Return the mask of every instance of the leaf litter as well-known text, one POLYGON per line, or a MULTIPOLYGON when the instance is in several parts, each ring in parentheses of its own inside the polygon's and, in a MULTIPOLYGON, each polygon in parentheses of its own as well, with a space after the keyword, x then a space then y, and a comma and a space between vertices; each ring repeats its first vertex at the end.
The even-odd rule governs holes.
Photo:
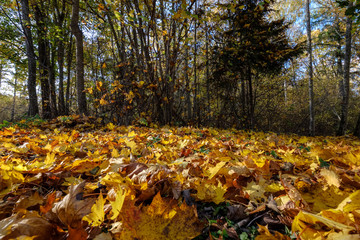
POLYGON ((352 137, 304 137, 271 133, 184 127, 155 127, 102 125, 100 120, 88 117, 70 116, 64 120, 60 118, 27 128, 11 127, 0 129, 0 239, 247 239, 360 239, 360 140, 352 137))

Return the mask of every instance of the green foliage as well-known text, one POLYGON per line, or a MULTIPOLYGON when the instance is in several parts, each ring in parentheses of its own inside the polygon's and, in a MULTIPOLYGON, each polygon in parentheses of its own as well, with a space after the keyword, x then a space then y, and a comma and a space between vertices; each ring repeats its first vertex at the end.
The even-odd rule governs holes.
POLYGON ((73 121, 75 119, 71 116, 62 116, 58 117, 58 118, 61 122, 66 123, 73 121))
POLYGON ((258 234, 257 228, 253 226, 249 227, 247 232, 242 232, 239 236, 240 240, 254 240, 258 234))
POLYGON ((42 124, 46 123, 46 120, 44 120, 38 115, 36 115, 32 117, 24 116, 21 120, 14 122, 10 122, 5 120, 4 119, 2 124, 0 124, 0 129, 3 128, 14 126, 16 126, 20 128, 25 128, 41 126, 42 124))
POLYGON ((0 129, 8 127, 12 124, 11 123, 5 120, 4 120, 2 124, 0 124, 0 129))
POLYGON ((358 0, 356 0, 352 7, 348 7, 350 2, 349 0, 336 0, 336 1, 340 7, 345 8, 346 8, 346 10, 345 14, 349 16, 356 18, 357 23, 360 23, 360 1, 358 0))

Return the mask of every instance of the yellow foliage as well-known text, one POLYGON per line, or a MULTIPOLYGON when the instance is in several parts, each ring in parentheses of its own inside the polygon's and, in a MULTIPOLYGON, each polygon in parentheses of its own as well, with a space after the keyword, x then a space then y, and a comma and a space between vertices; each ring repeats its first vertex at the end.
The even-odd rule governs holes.
POLYGON ((93 226, 100 226, 104 221, 105 214, 104 211, 104 205, 106 200, 103 197, 101 193, 100 194, 97 200, 93 206, 91 208, 91 213, 83 217, 83 220, 88 222, 93 226))
POLYGON ((179 206, 177 201, 172 199, 162 198, 159 192, 154 198, 150 205, 141 209, 133 205, 126 208, 121 215, 124 223, 122 231, 116 235, 116 239, 140 239, 149 240, 172 239, 190 239, 198 235, 204 225, 197 218, 196 208, 193 206, 191 207, 183 203, 179 206))

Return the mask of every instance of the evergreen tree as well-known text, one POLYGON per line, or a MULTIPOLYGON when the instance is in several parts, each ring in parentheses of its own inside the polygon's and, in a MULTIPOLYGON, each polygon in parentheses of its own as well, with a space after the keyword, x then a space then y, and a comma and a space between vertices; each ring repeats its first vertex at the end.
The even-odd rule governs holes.
POLYGON ((227 109, 227 113, 220 109, 220 115, 232 114, 243 120, 243 127, 250 128, 254 127, 254 122, 255 98, 253 90, 253 86, 254 82, 253 78, 255 74, 275 74, 279 72, 286 61, 298 55, 302 52, 302 45, 291 45, 286 35, 286 31, 289 27, 289 23, 282 19, 272 21, 268 20, 267 15, 271 10, 270 5, 272 1, 263 2, 258 0, 240 0, 235 4, 222 5, 228 10, 221 18, 227 22, 228 29, 221 33, 222 41, 213 51, 215 70, 211 79, 214 86, 221 91, 217 92, 224 98, 224 102, 223 109, 227 109), (240 104, 239 108, 226 106, 237 106, 240 98, 240 104))

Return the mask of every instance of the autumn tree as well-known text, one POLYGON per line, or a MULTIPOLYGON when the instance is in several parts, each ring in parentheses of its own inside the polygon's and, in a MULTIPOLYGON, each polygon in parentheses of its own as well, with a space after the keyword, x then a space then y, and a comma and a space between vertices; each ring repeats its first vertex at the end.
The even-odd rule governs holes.
POLYGON ((79 26, 79 19, 80 5, 79 0, 73 0, 72 7, 71 26, 71 30, 76 40, 76 81, 77 97, 78 109, 81 114, 87 114, 87 106, 86 95, 84 91, 84 63, 83 40, 83 35, 82 31, 79 26))
POLYGON ((306 13, 306 23, 307 41, 307 45, 308 59, 309 57, 308 63, 309 93, 309 135, 313 136, 315 132, 315 126, 314 105, 314 100, 313 79, 313 60, 312 47, 311 26, 310 5, 310 0, 306 0, 306 5, 305 9, 306 13))
POLYGON ((36 59, 33 40, 31 29, 30 14, 29 8, 29 4, 28 0, 21 0, 22 20, 22 27, 25 38, 26 53, 27 57, 28 65, 28 83, 29 105, 29 113, 28 111, 29 116, 34 116, 39 113, 37 98, 36 87, 36 59))
POLYGON ((298 55, 301 51, 301 46, 297 45, 291 46, 286 35, 286 31, 289 25, 284 18, 272 21, 267 21, 266 16, 271 9, 270 4, 259 1, 248 1, 239 1, 235 4, 228 4, 222 6, 228 9, 222 17, 227 22, 227 30, 219 35, 224 35, 223 41, 213 49, 215 69, 213 73, 213 85, 218 88, 223 89, 221 94, 224 98, 223 105, 219 116, 224 115, 225 111, 236 116, 243 121, 243 127, 250 128, 254 128, 255 120, 254 114, 256 102, 256 96, 254 92, 254 77, 258 78, 262 74, 273 74, 278 73, 286 61, 298 55), (236 107, 236 102, 240 102, 240 106, 236 107))

